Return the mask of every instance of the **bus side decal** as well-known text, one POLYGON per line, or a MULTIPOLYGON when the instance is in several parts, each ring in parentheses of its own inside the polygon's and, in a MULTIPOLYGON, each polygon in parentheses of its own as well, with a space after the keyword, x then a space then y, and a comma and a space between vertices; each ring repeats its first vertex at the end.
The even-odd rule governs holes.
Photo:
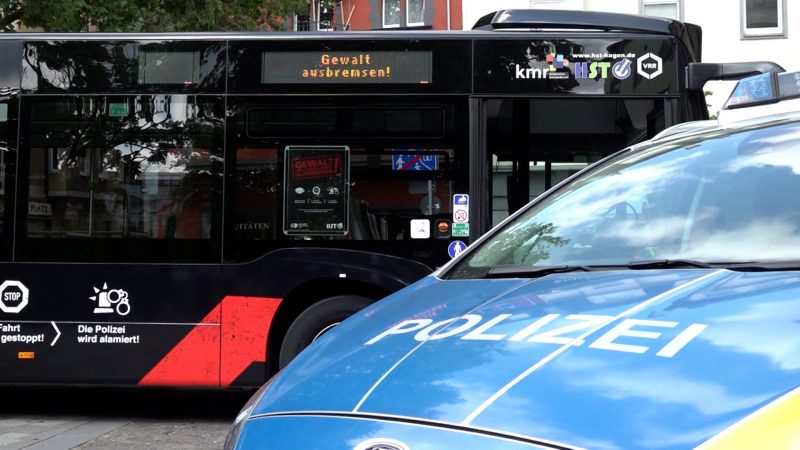
POLYGON ((139 385, 208 386, 230 386, 237 377, 254 362, 264 362, 266 357, 266 341, 271 321, 277 309, 280 299, 272 298, 227 296, 158 363, 140 380, 139 385))
POLYGON ((253 362, 266 362, 267 339, 272 321, 280 303, 280 299, 274 298, 250 297, 239 297, 227 296, 222 303, 220 381, 222 387, 229 387, 253 362))
POLYGON ((163 358, 139 381, 138 385, 207 386, 219 386, 219 355, 220 329, 221 305, 218 305, 198 324, 163 358))

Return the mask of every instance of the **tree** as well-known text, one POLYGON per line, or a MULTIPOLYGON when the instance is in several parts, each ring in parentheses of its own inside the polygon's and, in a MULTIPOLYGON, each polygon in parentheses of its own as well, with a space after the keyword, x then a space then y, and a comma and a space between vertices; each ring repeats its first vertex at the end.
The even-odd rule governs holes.
POLYGON ((21 20, 27 27, 40 27, 49 32, 77 32, 81 31, 130 32, 213 31, 243 31, 280 29, 284 18, 308 10, 308 0, 61 0, 55 6, 52 0, 3 0, 1 4, 4 29, 11 30, 14 20, 21 20))
POLYGON ((23 8, 20 0, 5 0, 0 2, 0 24, 2 25, 3 31, 13 31, 15 22, 21 19, 23 8))

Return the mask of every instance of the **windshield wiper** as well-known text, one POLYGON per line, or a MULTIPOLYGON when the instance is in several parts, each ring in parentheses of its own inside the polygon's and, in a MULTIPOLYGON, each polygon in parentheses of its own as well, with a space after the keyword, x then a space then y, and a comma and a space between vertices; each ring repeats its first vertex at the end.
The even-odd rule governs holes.
POLYGON ((704 262, 686 259, 666 259, 662 260, 638 261, 631 261, 625 266, 633 270, 660 269, 685 268, 704 268, 725 269, 733 271, 746 272, 787 271, 800 270, 800 260, 770 261, 750 261, 704 262))
POLYGON ((715 266, 704 262, 686 259, 664 259, 662 260, 632 261, 625 265, 628 268, 634 270, 661 269, 686 268, 714 268, 715 266))
POLYGON ((788 260, 786 261, 780 261, 748 262, 741 262, 729 263, 723 266, 728 270, 744 272, 780 271, 787 271, 800 270, 800 261, 796 260, 788 260))
POLYGON ((633 270, 664 269, 696 268, 727 269, 732 271, 747 272, 784 271, 800 270, 800 260, 763 262, 753 261, 729 262, 714 262, 708 263, 700 261, 687 259, 665 259, 661 260, 632 261, 624 265, 591 265, 531 266, 496 267, 487 271, 482 278, 536 278, 558 273, 599 271, 606 270, 617 270, 627 268, 633 270))
POLYGON ((565 265, 561 266, 529 266, 507 267, 496 267, 489 270, 483 278, 505 278, 516 277, 533 278, 542 277, 550 274, 559 273, 574 272, 579 271, 586 272, 594 270, 590 267, 581 265, 565 265))

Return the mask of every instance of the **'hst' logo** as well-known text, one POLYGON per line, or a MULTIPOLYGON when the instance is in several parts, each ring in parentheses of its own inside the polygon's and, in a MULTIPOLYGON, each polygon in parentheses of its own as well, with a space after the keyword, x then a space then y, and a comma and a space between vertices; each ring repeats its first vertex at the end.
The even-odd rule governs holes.
POLYGON ((589 348, 641 354, 651 351, 651 346, 642 344, 650 344, 657 348, 656 356, 665 357, 673 357, 703 331, 708 325, 696 323, 683 327, 677 322, 654 320, 630 319, 621 319, 604 315, 571 315, 549 314, 532 321, 511 321, 516 324, 511 333, 498 333, 499 329, 509 330, 509 325, 500 325, 509 320, 513 314, 502 314, 486 321, 478 314, 468 314, 460 317, 452 318, 434 323, 432 319, 414 319, 401 322, 366 342, 365 345, 371 345, 390 336, 414 333, 414 339, 420 342, 458 337, 458 339, 468 341, 500 341, 538 343, 577 346, 583 345, 591 338, 589 348), (679 333, 670 340, 662 339, 663 331, 668 329, 681 329, 679 333), (617 319, 619 322, 596 338, 595 332, 612 325, 617 319), (617 341, 624 337, 625 344, 617 341))

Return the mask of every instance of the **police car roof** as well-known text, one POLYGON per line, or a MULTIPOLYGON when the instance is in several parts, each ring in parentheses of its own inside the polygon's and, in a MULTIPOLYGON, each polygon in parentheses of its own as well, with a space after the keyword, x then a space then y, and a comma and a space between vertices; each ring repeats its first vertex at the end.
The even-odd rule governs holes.
POLYGON ((654 144, 664 143, 683 138, 702 135, 708 133, 723 131, 733 132, 750 128, 763 126, 772 123, 782 123, 800 121, 800 108, 796 107, 790 111, 771 114, 767 114, 744 118, 740 120, 718 120, 718 119, 687 122, 675 125, 666 129, 659 133, 650 140, 634 145, 631 149, 637 149, 647 147, 654 144))

